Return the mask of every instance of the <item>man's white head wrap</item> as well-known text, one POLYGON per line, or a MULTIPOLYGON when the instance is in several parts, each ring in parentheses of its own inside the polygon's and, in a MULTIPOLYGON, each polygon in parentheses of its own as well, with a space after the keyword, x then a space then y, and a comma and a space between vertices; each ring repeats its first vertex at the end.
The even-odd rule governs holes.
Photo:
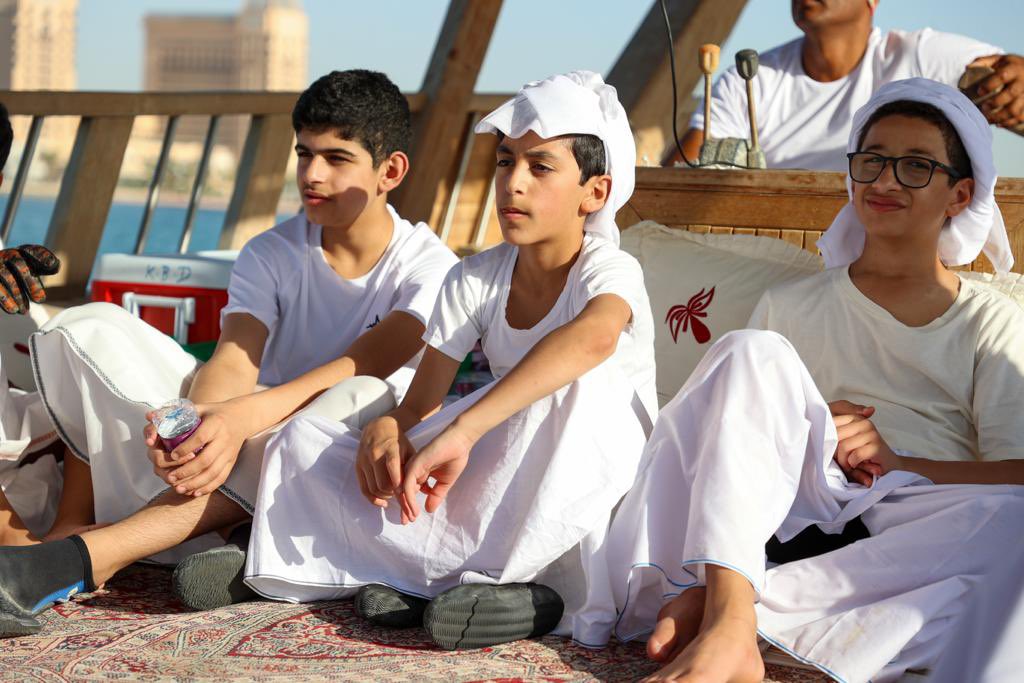
POLYGON ((606 84, 598 73, 587 71, 574 71, 566 74, 553 76, 541 81, 527 83, 516 95, 481 120, 476 127, 476 133, 501 133, 510 138, 518 138, 531 130, 544 139, 565 135, 595 135, 604 143, 607 172, 612 178, 610 195, 602 209, 587 216, 584 230, 599 234, 619 245, 619 232, 614 215, 633 193, 635 178, 635 144, 625 110, 619 102, 615 88, 606 84))
MULTIPOLYGON (((958 215, 948 220, 939 237, 938 249, 940 260, 948 266, 970 264, 983 250, 998 273, 1009 272, 1014 262, 1002 215, 994 200, 994 188, 997 178, 993 157, 991 128, 977 107, 957 89, 928 79, 913 78, 885 84, 855 113, 847 150, 855 153, 862 128, 873 113, 884 104, 900 100, 923 102, 937 107, 955 128, 965 147, 970 160, 974 179, 974 195, 968 207, 958 215)), ((854 183, 847 177, 847 185, 851 202, 842 208, 827 231, 817 244, 823 255, 826 267, 844 266, 853 262, 863 253, 865 232, 852 203, 854 183)))

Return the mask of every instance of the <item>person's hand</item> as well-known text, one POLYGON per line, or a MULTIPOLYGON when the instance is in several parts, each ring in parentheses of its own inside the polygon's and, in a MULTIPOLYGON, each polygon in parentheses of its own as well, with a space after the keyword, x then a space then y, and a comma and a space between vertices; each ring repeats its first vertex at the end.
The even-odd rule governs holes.
POLYGON ((1024 123, 1024 56, 1010 54, 976 60, 972 65, 982 65, 987 66, 995 71, 976 86, 977 96, 984 96, 996 93, 980 104, 981 111, 990 123, 1006 128, 1013 128, 1024 123))
POLYGON ((394 496, 402 481, 402 466, 416 453, 394 417, 386 415, 369 422, 362 432, 355 465, 357 476, 361 492, 372 504, 384 508, 388 507, 388 499, 394 496))
POLYGON ((411 459, 405 466, 400 495, 403 524, 411 523, 419 516, 419 508, 415 497, 419 491, 426 494, 425 507, 426 513, 433 513, 440 505, 467 465, 470 452, 477 438, 453 423, 411 459), (431 477, 435 481, 432 486, 428 481, 431 477))
POLYGON ((0 308, 7 314, 24 314, 28 312, 30 302, 43 303, 46 299, 46 294, 39 277, 57 273, 60 267, 60 260, 48 249, 40 245, 23 245, 19 247, 0 250, 0 308))
POLYGON ((890 448, 869 418, 874 414, 875 410, 872 406, 864 406, 845 401, 829 402, 839 441, 834 458, 849 479, 868 487, 872 485, 874 477, 879 477, 891 471, 903 469, 902 459, 890 448))
POLYGON ((244 442, 249 435, 245 419, 246 411, 237 399, 216 404, 197 404, 196 409, 203 421, 193 434, 170 452, 155 453, 160 449, 160 442, 151 424, 144 430, 149 456, 154 465, 154 471, 180 495, 198 497, 211 493, 224 483, 231 472, 244 442))
POLYGON ((172 471, 195 457, 194 452, 179 460, 172 459, 171 453, 164 449, 162 442, 157 433, 156 427, 150 421, 156 411, 151 411, 146 414, 147 423, 143 431, 144 439, 147 449, 147 456, 153 464, 153 472, 170 486, 172 483, 169 478, 172 471))

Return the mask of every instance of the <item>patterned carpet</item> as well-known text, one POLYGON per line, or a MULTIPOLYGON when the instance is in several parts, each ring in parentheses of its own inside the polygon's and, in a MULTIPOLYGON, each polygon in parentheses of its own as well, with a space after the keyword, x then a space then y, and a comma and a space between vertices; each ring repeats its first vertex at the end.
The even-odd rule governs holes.
MULTIPOLYGON (((349 601, 300 606, 258 601, 204 613, 187 612, 169 593, 169 571, 136 565, 114 579, 106 591, 62 605, 44 614, 45 630, 38 636, 0 641, 0 681, 233 680, 467 681, 635 681, 655 668, 643 659, 642 645, 613 644, 604 650, 592 651, 555 637, 457 653, 438 651, 419 630, 389 631, 372 628, 355 616, 349 601)), ((821 674, 769 665, 767 681, 798 683, 829 680, 821 674)))

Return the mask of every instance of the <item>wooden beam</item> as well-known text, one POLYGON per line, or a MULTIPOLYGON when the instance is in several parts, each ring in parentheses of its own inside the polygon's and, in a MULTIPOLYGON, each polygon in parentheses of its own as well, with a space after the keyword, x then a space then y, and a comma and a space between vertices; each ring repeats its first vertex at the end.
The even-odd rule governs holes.
POLYGON ((66 167, 45 241, 63 263, 59 273, 46 279, 47 290, 55 299, 83 296, 104 230, 134 119, 128 116, 97 118, 83 117, 80 122, 69 161, 66 167))
MULTIPOLYGON (((659 165, 674 146, 672 139, 672 89, 670 65, 668 55, 668 38, 660 2, 655 0, 647 15, 609 73, 606 81, 616 87, 620 99, 629 116, 637 143, 637 164, 642 165, 659 165)), ((697 48, 704 43, 722 43, 728 36, 748 0, 667 0, 666 4, 673 32, 679 103, 678 131, 680 136, 685 135, 689 116, 692 111, 690 96, 702 75, 697 64, 697 48)), ((722 56, 722 69, 731 65, 731 56, 722 56)))
POLYGON ((486 199, 492 183, 497 137, 493 135, 476 135, 472 141, 469 152, 469 162, 457 196, 451 220, 451 227, 447 236, 447 245, 455 251, 459 249, 473 244, 475 230, 486 217, 482 214, 488 208, 486 199))
POLYGON ((220 239, 220 249, 240 249, 250 238, 274 225, 277 206, 282 192, 287 161, 292 147, 294 134, 289 113, 261 116, 254 116, 242 153, 233 194, 226 213, 224 226, 220 239))
POLYGON ((412 171, 396 194, 396 202, 403 217, 413 221, 423 220, 437 230, 452 186, 452 181, 469 118, 470 107, 474 100, 474 87, 502 5, 502 0, 452 0, 428 67, 423 92, 428 101, 419 115, 411 153, 412 171))

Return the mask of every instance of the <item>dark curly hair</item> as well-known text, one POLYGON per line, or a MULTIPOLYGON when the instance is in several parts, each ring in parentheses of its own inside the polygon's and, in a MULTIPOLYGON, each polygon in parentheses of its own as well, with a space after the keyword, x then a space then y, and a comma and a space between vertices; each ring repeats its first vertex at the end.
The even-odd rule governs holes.
MULTIPOLYGON (((857 148, 861 149, 868 132, 872 126, 880 120, 889 116, 899 115, 926 121, 937 127, 942 136, 951 167, 963 178, 973 178, 971 162, 961 138, 952 124, 940 109, 930 104, 912 100, 896 100, 883 105, 873 112, 860 131, 857 148)), ((957 181, 950 175, 947 181, 951 187, 957 181)))
MULTIPOLYGON (((579 183, 581 186, 592 177, 603 175, 607 172, 607 167, 604 143, 599 137, 591 134, 580 134, 578 135, 568 135, 561 138, 571 151, 580 169, 580 179, 579 183)), ((500 144, 505 137, 504 133, 498 131, 497 136, 500 144)))
POLYGON ((317 79, 300 95, 292 112, 293 127, 296 133, 306 130, 317 132, 334 131, 341 138, 358 142, 370 153, 375 167, 396 151, 408 153, 411 137, 410 111, 407 100, 394 83, 383 73, 367 70, 334 71, 317 79))
POLYGON ((0 102, 0 172, 2 172, 10 153, 13 140, 13 132, 8 111, 4 105, 0 102))
POLYGON ((581 171, 580 184, 582 185, 591 177, 603 175, 607 172, 605 149, 603 141, 595 135, 585 134, 573 136, 571 140, 571 149, 575 159, 581 171))

